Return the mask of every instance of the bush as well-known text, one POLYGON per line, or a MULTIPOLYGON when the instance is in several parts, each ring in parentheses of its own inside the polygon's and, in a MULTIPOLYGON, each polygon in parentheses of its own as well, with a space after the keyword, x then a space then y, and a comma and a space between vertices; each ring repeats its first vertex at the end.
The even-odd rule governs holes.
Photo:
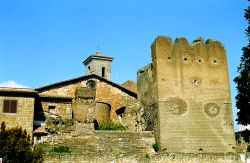
POLYGON ((109 122, 105 122, 103 123, 98 124, 98 126, 97 130, 125 130, 128 128, 122 125, 122 124, 109 122))
POLYGON ((43 162, 42 151, 38 148, 32 148, 32 145, 30 137, 27 133, 25 129, 23 132, 22 128, 17 128, 19 127, 8 129, 6 129, 6 125, 3 121, 1 125, 0 136, 0 155, 3 160, 4 163, 13 162, 34 162, 38 163, 43 162))
POLYGON ((146 154, 145 157, 146 159, 150 159, 150 158, 149 154, 146 154))
POLYGON ((247 152, 250 152, 250 143, 247 148, 247 152))
POLYGON ((53 147, 53 152, 62 153, 70 153, 70 151, 68 147, 64 146, 57 146, 53 147))
POLYGON ((158 143, 156 143, 152 145, 153 148, 155 152, 158 152, 159 151, 159 147, 158 143))

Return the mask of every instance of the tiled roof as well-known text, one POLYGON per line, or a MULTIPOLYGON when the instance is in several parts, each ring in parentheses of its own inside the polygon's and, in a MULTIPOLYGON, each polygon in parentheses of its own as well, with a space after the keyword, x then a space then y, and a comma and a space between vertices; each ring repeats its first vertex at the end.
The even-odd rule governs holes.
POLYGON ((70 83, 74 83, 78 82, 82 80, 94 78, 98 79, 108 84, 113 86, 134 97, 137 98, 137 94, 134 92, 122 86, 111 81, 99 76, 95 74, 91 74, 89 75, 81 76, 74 78, 69 79, 67 80, 61 81, 47 85, 34 89, 39 92, 45 91, 52 88, 60 86, 69 84, 70 83))
POLYGON ((35 129, 33 133, 36 134, 47 134, 47 132, 45 128, 45 125, 43 125, 39 126, 39 127, 35 129))

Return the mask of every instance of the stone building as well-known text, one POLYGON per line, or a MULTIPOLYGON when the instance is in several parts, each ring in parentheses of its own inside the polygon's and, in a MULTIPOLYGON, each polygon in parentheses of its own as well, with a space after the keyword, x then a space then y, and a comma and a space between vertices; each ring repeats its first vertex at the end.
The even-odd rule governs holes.
MULTIPOLYGON (((119 145, 119 148, 123 148, 124 140, 128 141, 132 137, 140 138, 141 144, 147 144, 145 148, 151 147, 153 142, 151 138, 151 132, 147 133, 133 132, 136 131, 153 131, 154 136, 156 141, 160 146, 161 151, 181 153, 222 153, 235 152, 235 144, 228 73, 225 49, 221 43, 210 39, 205 42, 202 38, 196 39, 190 46, 185 38, 177 38, 174 42, 169 38, 164 36, 160 36, 156 38, 151 47, 152 53, 152 63, 138 70, 137 75, 137 84, 129 80, 122 84, 118 84, 111 81, 111 65, 114 58, 101 55, 99 51, 94 55, 89 56, 83 63, 85 67, 85 75, 47 85, 34 89, 26 89, 0 88, 0 122, 5 120, 7 127, 22 126, 30 135, 34 134, 34 142, 46 141, 48 136, 57 132, 57 128, 63 126, 71 125, 74 123, 82 124, 75 127, 75 131, 84 127, 96 129, 99 124, 109 122, 120 123, 127 127, 131 133, 127 132, 128 137, 123 133, 114 133, 109 137, 114 137, 119 145), (149 135, 150 142, 144 143, 143 135, 149 135), (119 139, 118 135, 123 135, 123 138, 119 139)), ((79 140, 89 140, 102 142, 103 138, 89 137, 76 137, 77 141, 73 141, 70 136, 67 137, 68 143, 72 140, 76 145, 79 140)), ((111 142, 107 135, 110 133, 103 133, 107 138, 107 143, 111 142)), ((138 146, 138 151, 151 151, 142 149, 142 146, 138 146)), ((136 149, 136 139, 133 143, 133 149, 136 149)), ((109 147, 102 147, 104 152, 109 147)), ((65 131, 66 135, 72 131, 65 131)), ((95 144, 96 147, 102 144, 95 144)), ((102 133, 95 132, 97 135, 102 133)))
POLYGON ((101 55, 99 51, 95 54, 90 56, 82 63, 85 65, 86 75, 58 82, 54 83, 34 89, 0 88, 0 101, 0 108, 2 108, 0 114, 0 121, 5 121, 8 127, 20 126, 27 130, 31 136, 34 130, 35 139, 40 141, 41 137, 46 136, 48 132, 48 121, 52 119, 57 119, 55 123, 65 123, 65 121, 74 120, 78 121, 80 123, 95 123, 95 127, 100 123, 112 122, 117 123, 121 123, 129 128, 129 130, 138 130, 137 119, 137 94, 129 89, 111 81, 111 65, 113 58, 101 55), (130 117, 133 113, 134 117, 130 117))
POLYGON ((32 136, 33 131, 34 111, 35 98, 37 94, 37 92, 33 89, 27 89, 7 88, 0 88, 0 124, 4 121, 6 125, 8 128, 17 127, 21 127, 25 129, 26 129, 27 133, 32 136))
POLYGON ((232 113, 230 91, 227 66, 226 55, 224 47, 220 42, 210 39, 205 42, 202 38, 196 39, 190 46, 185 38, 178 38, 173 42, 170 37, 160 36, 156 38, 151 47, 152 51, 152 63, 138 71, 138 91, 139 99, 143 106, 145 114, 146 128, 155 130, 156 140, 160 145, 161 149, 170 152, 196 153, 199 152, 212 153, 216 152, 220 153, 235 152, 235 142, 232 113))

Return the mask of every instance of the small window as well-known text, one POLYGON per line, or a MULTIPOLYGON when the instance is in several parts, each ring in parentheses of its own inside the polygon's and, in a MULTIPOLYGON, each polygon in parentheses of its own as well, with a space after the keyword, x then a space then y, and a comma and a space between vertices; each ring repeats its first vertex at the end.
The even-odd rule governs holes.
POLYGON ((48 111, 50 112, 48 113, 53 113, 54 115, 56 106, 51 106, 53 105, 49 106, 48 111))
POLYGON ((36 142, 39 143, 41 142, 41 136, 36 136, 36 142))
POLYGON ((93 88, 92 89, 96 88, 96 82, 92 80, 89 80, 86 85, 88 89, 89 88, 93 88))
POLYGON ((17 100, 4 100, 3 103, 3 113, 17 113, 17 100))
POLYGON ((88 66, 88 70, 90 70, 90 66, 88 66))
POLYGON ((105 77, 105 67, 102 67, 102 77, 105 77))
POLYGON ((123 117, 125 111, 125 107, 122 107, 120 108, 115 111, 118 116, 123 117))

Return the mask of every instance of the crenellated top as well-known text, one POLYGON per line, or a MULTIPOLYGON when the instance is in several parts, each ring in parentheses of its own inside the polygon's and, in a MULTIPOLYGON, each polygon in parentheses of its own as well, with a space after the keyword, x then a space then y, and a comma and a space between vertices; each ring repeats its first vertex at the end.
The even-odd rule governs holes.
POLYGON ((158 36, 154 41, 151 46, 152 52, 152 62, 154 62, 161 59, 167 60, 172 62, 181 59, 185 63, 200 63, 205 62, 213 64, 226 63, 226 54, 224 46, 221 42, 211 39, 207 39, 205 42, 204 39, 200 37, 192 41, 192 44, 189 44, 188 40, 182 37, 176 38, 173 43, 173 41, 170 37, 164 36, 158 36))

